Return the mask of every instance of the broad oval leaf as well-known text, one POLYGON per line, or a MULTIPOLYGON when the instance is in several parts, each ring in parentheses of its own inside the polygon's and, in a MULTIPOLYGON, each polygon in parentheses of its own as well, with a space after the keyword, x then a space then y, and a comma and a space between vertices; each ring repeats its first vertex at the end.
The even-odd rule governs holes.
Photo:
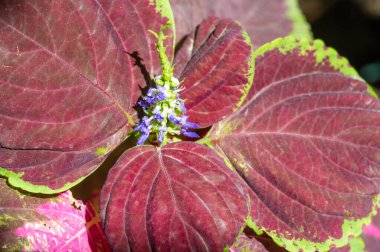
POLYGON ((185 89, 181 93, 181 97, 186 100, 187 115, 191 116, 189 120, 198 124, 203 127, 207 127, 219 121, 225 116, 230 114, 240 105, 247 93, 253 81, 254 62, 253 57, 253 49, 250 40, 248 36, 237 23, 231 20, 223 20, 216 18, 209 18, 200 24, 189 36, 176 54, 175 63, 175 72, 185 89))
POLYGON ((225 246, 232 244, 240 228, 244 225, 248 210, 248 188, 238 175, 230 170, 213 150, 204 146, 191 142, 179 142, 159 148, 151 146, 136 147, 127 151, 110 171, 101 195, 101 215, 107 236, 114 250, 123 251, 222 251, 225 246))
MULTIPOLYGON (((117 1, 90 0, 78 1, 14 1, 8 0, 0 3, 0 139, 0 175, 8 177, 11 184, 32 192, 51 193, 62 191, 77 183, 96 169, 110 151, 122 141, 134 123, 135 112, 133 107, 140 94, 140 88, 146 84, 144 71, 153 75, 160 74, 160 62, 155 47, 155 38, 148 30, 158 31, 160 27, 168 22, 170 8, 167 1, 161 1, 157 4, 153 1, 117 1)), ((172 48, 173 42, 168 38, 169 47, 172 48)))
POLYGON ((35 196, 23 194, 8 187, 3 179, 0 180, 0 220, 1 248, 7 251, 82 251, 111 251, 98 216, 92 207, 90 201, 85 205, 75 200, 69 191, 51 198, 40 198, 35 196))
POLYGON ((316 250, 323 251, 335 246, 344 246, 348 241, 348 237, 360 234, 363 224, 368 222, 376 204, 379 191, 380 165, 380 101, 367 93, 367 85, 361 81, 345 59, 341 58, 331 49, 326 48, 321 41, 309 42, 305 40, 298 41, 292 38, 277 40, 256 51, 255 84, 247 101, 238 111, 220 123, 211 130, 209 140, 214 148, 224 155, 251 187, 256 196, 252 200, 252 213, 253 225, 265 231, 279 244, 284 246, 289 250, 316 250))
POLYGON ((260 46, 277 38, 291 35, 310 38, 311 36, 310 29, 297 4, 297 0, 273 0, 269 1, 265 0, 220 0, 216 1, 210 0, 170 0, 175 19, 177 31, 177 41, 183 40, 184 36, 191 32, 194 27, 210 16, 215 16, 223 18, 230 18, 239 21, 247 31, 251 37, 254 46, 260 46))

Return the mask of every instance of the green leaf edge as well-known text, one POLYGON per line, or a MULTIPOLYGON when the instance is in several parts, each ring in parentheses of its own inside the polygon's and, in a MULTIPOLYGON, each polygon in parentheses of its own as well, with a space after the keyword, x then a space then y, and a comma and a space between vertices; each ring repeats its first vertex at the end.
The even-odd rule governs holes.
MULTIPOLYGON (((244 38, 245 43, 250 46, 251 50, 251 56, 247 63, 248 63, 248 70, 245 74, 245 78, 246 77, 248 81, 245 86, 242 90, 242 96, 238 102, 233 110, 233 112, 237 111, 241 106, 245 100, 253 84, 254 79, 255 67, 255 59, 254 48, 251 40, 249 35, 246 31, 246 30, 242 28, 242 35, 244 38)), ((241 27, 242 27, 240 23, 236 21, 235 22, 241 27)))
POLYGON ((80 178, 73 182, 69 182, 67 183, 63 186, 57 189, 53 189, 47 186, 43 185, 36 185, 29 182, 23 180, 22 177, 24 174, 23 172, 17 173, 8 170, 4 168, 0 167, 0 176, 7 178, 8 183, 12 186, 26 191, 31 193, 44 194, 56 194, 67 190, 78 184, 82 181, 87 177, 93 173, 96 169, 89 174, 80 178))
POLYGON ((345 246, 350 242, 353 238, 358 237, 362 234, 362 230, 363 226, 371 223, 371 218, 377 214, 377 207, 380 206, 380 195, 378 195, 373 198, 372 211, 366 217, 359 219, 350 220, 346 219, 342 226, 342 237, 338 239, 330 237, 324 242, 312 242, 303 238, 301 239, 290 239, 286 238, 283 234, 278 235, 276 231, 267 230, 265 227, 260 227, 249 217, 246 222, 247 226, 251 228, 259 235, 264 232, 270 236, 276 244, 285 248, 290 251, 328 251, 332 248, 337 247, 337 248, 345 246))
MULTIPOLYGON (((376 208, 380 205, 380 194, 373 198, 372 206, 372 210, 369 215, 361 219, 351 220, 345 219, 342 228, 342 237, 338 239, 331 237, 324 242, 312 242, 305 239, 288 239, 282 234, 278 235, 276 231, 268 230, 263 227, 259 228, 250 217, 247 220, 247 225, 255 231, 259 235, 265 232, 280 246, 282 246, 291 251, 303 250, 306 251, 312 251, 316 250, 321 251, 327 251, 333 247, 341 247, 346 246, 353 237, 357 237, 362 234, 362 229, 363 225, 368 225, 371 221, 371 217, 377 214, 376 208)), ((336 50, 325 46, 324 42, 321 40, 310 41, 309 39, 303 38, 299 39, 292 36, 277 39, 260 47, 255 53, 255 57, 258 57, 271 50, 278 49, 281 53, 285 54, 296 49, 300 50, 300 55, 304 55, 310 51, 314 51, 314 55, 316 59, 317 64, 323 64, 323 61, 327 59, 333 68, 346 76, 359 80, 364 81, 359 75, 356 70, 352 67, 347 59, 339 56, 336 50)), ((371 86, 367 84, 368 86, 368 93, 373 96, 378 97, 371 86)))
MULTIPOLYGON (((265 44, 255 51, 255 58, 256 58, 266 53, 267 51, 276 49, 280 50, 281 53, 285 54, 296 49, 300 49, 300 56, 304 55, 310 51, 314 51, 314 55, 318 64, 323 64, 323 61, 327 59, 328 61, 334 69, 342 73, 343 75, 365 82, 360 76, 356 70, 351 66, 349 62, 345 57, 341 57, 335 49, 326 46, 322 40, 310 40, 306 38, 297 38, 293 36, 288 36, 286 37, 277 39, 265 44)), ((368 93, 378 99, 378 96, 374 89, 367 83, 367 89, 368 93)))
POLYGON ((364 240, 360 237, 356 237, 352 239, 349 243, 350 248, 350 252, 364 252, 365 250, 365 244, 364 240))
POLYGON ((306 19, 301 10, 298 4, 298 0, 286 0, 286 4, 288 9, 286 15, 293 23, 293 28, 292 32, 288 35, 292 35, 296 37, 302 37, 310 39, 313 39, 313 34, 312 34, 310 25, 306 20, 306 19))
MULTIPOLYGON (((164 17, 168 19, 173 32, 172 37, 172 43, 173 54, 171 58, 171 62, 173 62, 174 58, 175 45, 176 37, 176 29, 175 25, 174 16, 169 0, 150 0, 150 4, 155 5, 155 7, 156 13, 160 13, 162 17, 164 17)), ((161 25, 164 26, 165 24, 161 25)))

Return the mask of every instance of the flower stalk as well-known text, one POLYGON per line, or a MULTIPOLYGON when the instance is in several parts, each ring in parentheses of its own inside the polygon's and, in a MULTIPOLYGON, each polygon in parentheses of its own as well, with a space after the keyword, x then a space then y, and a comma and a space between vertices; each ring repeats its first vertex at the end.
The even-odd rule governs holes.
POLYGON ((180 82, 173 75, 173 71, 174 69, 166 54, 166 47, 164 44, 164 40, 170 36, 165 35, 164 31, 171 26, 169 22, 167 25, 163 26, 158 34, 153 31, 150 31, 157 39, 156 47, 160 58, 162 69, 162 74, 154 78, 154 83, 148 90, 145 96, 142 96, 138 103, 142 108, 145 114, 141 119, 134 129, 138 137, 137 145, 143 144, 148 140, 152 142, 157 142, 162 145, 167 143, 169 136, 182 135, 192 138, 199 138, 199 135, 191 130, 199 128, 199 125, 187 121, 186 110, 184 100, 180 98, 180 91, 184 90, 180 86, 180 82))

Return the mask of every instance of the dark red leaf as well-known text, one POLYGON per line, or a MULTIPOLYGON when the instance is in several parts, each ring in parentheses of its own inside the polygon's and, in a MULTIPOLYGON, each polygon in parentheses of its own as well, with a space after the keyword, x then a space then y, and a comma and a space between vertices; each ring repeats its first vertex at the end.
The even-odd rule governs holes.
POLYGON ((149 146, 138 147, 128 150, 111 170, 101 194, 101 214, 107 236, 114 250, 130 251, 222 251, 226 245, 231 245, 240 229, 244 224, 248 211, 248 188, 238 175, 227 168, 222 159, 210 148, 191 142, 179 142, 160 148, 149 146))
MULTIPOLYGON (((9 1, 0 2, 0 99, 0 175, 9 177, 12 185, 34 192, 51 193, 65 190, 81 180, 97 168, 109 152, 113 149, 124 139, 134 122, 133 117, 135 113, 133 107, 140 94, 140 87, 145 86, 144 71, 152 75, 160 74, 160 63, 154 44, 157 40, 147 30, 157 31, 168 21, 157 8, 154 1, 117 1, 90 0, 78 1, 9 1), (145 70, 136 65, 145 64, 145 70)), ((170 45, 168 51, 171 56, 170 45)), ((172 44, 168 38, 167 43, 172 44)))
POLYGON ((175 18, 177 34, 177 41, 182 40, 184 36, 191 32, 194 27, 210 16, 215 16, 223 18, 230 18, 238 21, 242 24, 243 28, 247 30, 252 39, 253 45, 258 46, 271 41, 276 38, 288 35, 295 35, 307 37, 311 37, 309 30, 309 26, 304 19, 300 11, 296 0, 233 0, 170 0, 175 18))
POLYGON ((253 50, 249 38, 242 29, 236 22, 229 20, 222 20, 215 18, 209 18, 196 28, 189 36, 175 56, 175 74, 179 76, 185 88, 181 93, 181 97, 187 100, 185 104, 191 121, 196 123, 203 127, 207 127, 217 122, 227 115, 232 113, 241 103, 253 81, 253 60, 252 56, 253 50))
POLYGON ((344 246, 348 241, 348 237, 360 234, 363 223, 368 223, 377 201, 375 196, 379 194, 380 162, 380 101, 367 93, 367 85, 361 81, 345 59, 340 58, 333 49, 328 49, 319 41, 312 43, 287 38, 277 40, 256 51, 255 84, 247 102, 237 112, 218 124, 209 132, 211 144, 228 159, 250 186, 256 196, 252 200, 252 218, 255 226, 266 231, 277 242, 285 246, 288 250, 309 249, 327 250, 333 246, 344 246))
POLYGON ((85 205, 75 200, 69 191, 57 196, 50 198, 44 198, 27 195, 21 193, 8 187, 3 178, 0 181, 0 224, 1 248, 7 251, 94 251, 111 251, 98 216, 93 209, 90 202, 85 205))

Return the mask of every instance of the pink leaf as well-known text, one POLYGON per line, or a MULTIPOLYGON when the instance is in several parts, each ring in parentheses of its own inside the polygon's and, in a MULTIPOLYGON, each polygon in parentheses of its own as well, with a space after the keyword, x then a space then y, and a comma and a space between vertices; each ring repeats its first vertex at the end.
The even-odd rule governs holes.
POLYGON ((98 216, 95 212, 90 202, 85 205, 75 200, 69 191, 63 193, 56 197, 48 198, 39 198, 29 195, 24 195, 10 188, 6 185, 4 180, 0 181, 0 221, 1 219, 0 232, 2 235, 2 247, 11 250, 44 251, 111 251, 107 240, 105 236, 98 216))

